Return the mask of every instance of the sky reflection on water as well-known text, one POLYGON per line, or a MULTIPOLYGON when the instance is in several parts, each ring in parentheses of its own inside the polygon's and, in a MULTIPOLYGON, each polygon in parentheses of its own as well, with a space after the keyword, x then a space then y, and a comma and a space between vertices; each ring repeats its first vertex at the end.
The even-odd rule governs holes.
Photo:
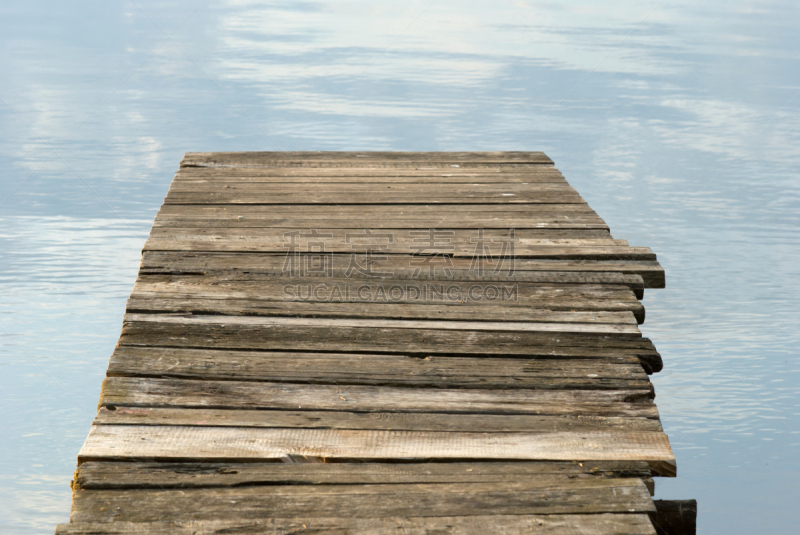
POLYGON ((800 444, 800 365, 798 361, 800 97, 798 4, 790 2, 427 2, 258 2, 252 1, 12 2, 0 6, 0 309, 0 532, 47 533, 69 517, 69 482, 77 453, 89 427, 109 355, 119 335, 121 316, 136 274, 141 246, 184 151, 308 149, 321 150, 544 150, 620 238, 653 248, 667 271, 668 289, 646 292, 647 322, 642 328, 663 354, 666 369, 655 377, 660 412, 678 458, 679 478, 657 481, 658 497, 699 499, 701 533, 798 533, 796 502, 800 444))

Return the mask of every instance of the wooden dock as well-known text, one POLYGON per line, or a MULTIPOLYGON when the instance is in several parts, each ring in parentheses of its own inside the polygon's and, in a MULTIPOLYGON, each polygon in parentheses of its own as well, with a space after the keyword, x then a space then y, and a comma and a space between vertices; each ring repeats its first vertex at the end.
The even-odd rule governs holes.
POLYGON ((612 238, 607 226, 542 152, 424 153, 283 153, 188 153, 183 160, 145 246, 139 275, 129 301, 120 340, 111 358, 94 424, 78 458, 70 523, 58 526, 57 534, 323 533, 654 534, 653 476, 675 476, 675 460, 660 421, 648 375, 663 368, 654 344, 641 335, 643 289, 664 287, 664 273, 652 250, 612 238))

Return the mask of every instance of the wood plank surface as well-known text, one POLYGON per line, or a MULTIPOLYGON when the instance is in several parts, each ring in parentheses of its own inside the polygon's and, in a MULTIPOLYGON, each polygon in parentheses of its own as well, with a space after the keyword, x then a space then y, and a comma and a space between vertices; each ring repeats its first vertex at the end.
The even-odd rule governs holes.
POLYGON ((645 461, 596 461, 592 462, 512 462, 388 463, 195 463, 153 462, 86 462, 80 465, 75 474, 74 487, 85 490, 99 490, 145 488, 173 488, 234 487, 271 484, 292 485, 389 484, 432 483, 500 483, 506 481, 523 482, 534 478, 564 476, 570 479, 601 479, 634 478, 649 480, 651 472, 645 461))
MULTIPOLYGON (((284 269, 286 254, 255 253, 243 251, 233 253, 194 251, 180 251, 166 252, 144 251, 140 274, 161 273, 187 273, 202 274, 213 270, 228 271, 244 270, 249 271, 279 273, 284 269)), ((598 259, 592 260, 573 260, 516 258, 514 265, 514 274, 531 272, 595 274, 601 276, 608 274, 625 274, 641 276, 646 288, 664 288, 665 281, 663 268, 657 262, 644 260, 628 261, 598 259)), ((410 276, 415 271, 408 265, 409 259, 387 254, 387 261, 379 269, 393 272, 395 277, 404 275, 410 276)), ((471 258, 453 257, 450 272, 451 276, 476 276, 476 270, 472 266, 471 258)), ((346 271, 350 265, 350 255, 334 255, 330 257, 331 269, 346 271)), ((429 272, 425 271, 418 276, 423 279, 429 272)), ((487 274, 491 274, 492 270, 486 269, 487 274)), ((439 270, 438 276, 445 275, 439 270)))
POLYGON ((407 164, 420 164, 431 167, 435 164, 448 164, 453 167, 457 167, 461 164, 474 164, 478 165, 497 164, 519 165, 530 164, 541 164, 552 165, 553 161, 542 152, 351 152, 281 151, 277 152, 204 152, 186 153, 181 163, 181 167, 212 167, 216 166, 247 167, 268 167, 285 162, 295 165, 316 166, 322 164, 331 167, 338 163, 343 166, 379 168, 383 165, 389 167, 397 167, 407 164))
POLYGON ((118 346, 112 355, 108 370, 108 376, 141 376, 225 380, 243 380, 327 384, 349 384, 456 388, 461 387, 495 389, 639 389, 652 391, 652 386, 637 359, 579 360, 486 359, 459 357, 427 357, 423 358, 395 355, 348 354, 328 353, 219 351, 118 346))
POLYGON ((270 518, 277 511, 286 516, 328 517, 338 515, 347 518, 470 516, 505 514, 649 513, 656 510, 645 486, 640 479, 592 480, 543 477, 524 482, 436 484, 328 485, 311 486, 301 485, 232 488, 160 490, 141 489, 131 490, 79 490, 75 492, 71 517, 72 522, 151 522, 166 519, 179 520, 257 519, 270 518))
POLYGON ((95 425, 156 425, 289 428, 429 431, 486 432, 572 432, 603 429, 619 429, 631 431, 663 431, 660 422, 651 411, 639 416, 617 416, 582 414, 557 414, 553 415, 527 414, 526 415, 412 412, 353 412, 345 410, 338 411, 246 409, 239 408, 227 409, 152 407, 136 407, 116 405, 100 406, 95 421, 95 425))
POLYGON ((220 535, 228 533, 269 533, 282 534, 307 532, 340 535, 381 535, 389 533, 402 533, 408 535, 485 535, 489 533, 496 535, 517 535, 533 533, 544 535, 651 535, 656 534, 647 514, 617 514, 606 513, 590 515, 493 515, 458 517, 321 518, 313 517, 285 518, 273 518, 261 520, 224 520, 138 523, 130 522, 61 524, 55 535, 139 535, 143 534, 162 535, 220 535))
POLYGON ((676 476, 676 463, 653 400, 656 394, 648 376, 664 366, 659 352, 637 327, 644 321, 643 290, 664 286, 664 271, 652 250, 613 237, 608 226, 541 152, 400 153, 396 152, 247 152, 186 154, 153 225, 102 389, 95 421, 77 460, 71 521, 56 528, 59 534, 337 533, 342 534, 654 534, 653 476, 676 476))
POLYGON ((170 317, 160 314, 153 314, 144 319, 124 322, 120 345, 219 349, 286 350, 386 353, 394 353, 399 346, 411 354, 445 355, 452 354, 498 356, 541 356, 556 358, 560 356, 613 357, 636 356, 647 366, 646 371, 659 371, 663 365, 661 358, 651 342, 637 334, 618 333, 608 334, 551 332, 466 330, 452 330, 429 328, 404 328, 312 325, 260 324, 254 321, 268 319, 231 316, 222 319, 212 316, 170 317))
POLYGON ((563 415, 582 416, 629 416, 659 418, 656 406, 648 402, 651 396, 650 388, 634 388, 610 390, 557 390, 537 389, 507 390, 426 388, 420 387, 413 390, 400 387, 357 385, 338 385, 279 383, 228 380, 222 381, 140 377, 107 377, 103 383, 99 406, 115 407, 119 406, 246 409, 331 410, 384 412, 414 412, 563 415))
MULTIPOLYGON (((179 313, 201 315, 289 316, 302 317, 411 319, 430 319, 432 315, 441 320, 465 320, 564 323, 623 324, 635 325, 643 319, 643 307, 638 303, 612 303, 592 301, 555 302, 551 304, 537 303, 541 308, 535 308, 530 305, 508 306, 485 304, 473 305, 459 302, 445 303, 376 303, 354 301, 329 302, 301 298, 304 292, 313 295, 312 290, 304 285, 295 290, 296 301, 262 299, 250 299, 238 297, 200 296, 182 292, 136 292, 127 302, 127 313, 179 313)), ((334 300, 338 297, 327 292, 334 300)), ((357 285, 354 292, 357 298, 357 285)), ((345 290, 342 295, 349 293, 345 290)))

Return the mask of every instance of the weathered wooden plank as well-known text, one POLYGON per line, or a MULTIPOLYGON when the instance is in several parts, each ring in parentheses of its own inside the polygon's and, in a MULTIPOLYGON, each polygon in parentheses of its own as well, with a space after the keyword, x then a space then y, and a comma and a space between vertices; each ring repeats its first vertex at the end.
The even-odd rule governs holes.
POLYGON ((439 171, 403 173, 393 173, 388 170, 377 170, 370 172, 366 169, 352 169, 361 173, 346 175, 338 169, 309 169, 304 173, 298 173, 299 168, 289 169, 290 173, 274 173, 275 169, 233 168, 214 169, 202 168, 188 168, 177 172, 172 183, 176 186, 187 187, 192 185, 205 186, 217 185, 220 191, 229 185, 258 185, 295 184, 299 187, 322 185, 332 185, 345 186, 353 184, 372 184, 378 187, 399 185, 408 186, 418 184, 490 184, 497 185, 510 184, 535 186, 550 185, 568 186, 568 183, 560 172, 552 170, 528 173, 477 173, 473 172, 456 174, 439 171))
MULTIPOLYGON (((648 372, 659 371, 664 364, 650 341, 631 334, 616 334, 610 335, 582 333, 514 331, 454 330, 414 328, 359 327, 343 326, 337 319, 335 325, 283 325, 273 321, 282 318, 228 316, 223 319, 206 316, 175 318, 159 318, 157 314, 141 315, 141 320, 124 322, 120 345, 222 349, 233 349, 396 353, 399 346, 408 354, 447 355, 486 355, 543 356, 554 358, 561 356, 600 356, 607 357, 638 356, 648 372), (272 324, 258 324, 256 320, 264 321, 272 319, 272 324)), ((297 318, 306 321, 311 318, 297 318)))
MULTIPOLYGON (((279 217, 297 216, 312 218, 334 218, 338 217, 357 220, 378 216, 383 213, 394 218, 442 216, 442 207, 434 204, 396 204, 388 205, 376 203, 353 205, 348 204, 318 206, 307 203, 298 203, 293 205, 200 205, 196 206, 162 205, 158 212, 165 215, 184 215, 189 216, 194 213, 209 216, 235 210, 243 214, 261 215, 272 214, 279 217)), ((569 217, 590 217, 601 218, 587 203, 543 204, 510 204, 499 210, 496 205, 480 203, 460 203, 447 206, 447 212, 466 217, 497 218, 534 216, 543 214, 562 215, 569 217)))
POLYGON ((485 414, 526 414, 568 416, 632 417, 659 418, 655 405, 649 402, 650 391, 638 389, 596 390, 503 390, 416 388, 358 385, 316 385, 243 381, 221 381, 139 377, 110 377, 104 380, 99 405, 106 406, 243 409, 326 410, 356 412, 411 412, 485 414))
POLYGON ((218 193, 168 192, 164 202, 168 204, 239 204, 246 205, 259 204, 263 205, 280 204, 321 204, 325 205, 344 204, 447 204, 532 204, 543 203, 548 204, 585 203, 584 199, 576 193, 568 192, 517 192, 509 191, 505 188, 492 191, 474 192, 466 188, 462 191, 455 189, 448 191, 437 191, 430 188, 422 188, 413 192, 403 192, 390 189, 376 191, 366 187, 359 191, 344 191, 338 192, 309 189, 302 191, 286 191, 278 193, 234 192, 226 190, 218 193))
MULTIPOLYGON (((644 320, 643 287, 664 287, 664 273, 652 251, 612 239, 607 226, 542 153, 293 153, 190 153, 185 156, 145 247, 139 279, 130 300, 120 342, 111 359, 95 424, 80 455, 71 525, 59 527, 61 533, 170 533, 275 532, 386 533, 650 533, 655 512, 650 474, 675 476, 675 460, 661 427, 647 374, 661 369, 661 357, 635 325, 644 320), (286 231, 318 228, 329 265, 315 277, 286 272, 286 231), (475 269, 476 241, 514 238, 513 269, 475 269), (374 269, 392 274, 381 281, 352 268, 355 235, 392 234, 388 243, 375 247, 374 269), (513 286, 514 300, 471 299, 470 289, 513 286), (391 286, 434 286, 432 296, 391 299, 391 286), (444 230, 447 240, 417 251, 420 237, 409 230, 444 230), (337 300, 319 289, 362 286, 369 295, 337 300), (414 267, 415 252, 441 257, 448 265, 414 267), (449 299, 448 287, 470 298, 449 299)), ((501 255, 490 246, 476 254, 493 260, 501 255)), ((302 263, 313 257, 295 248, 302 263)))
POLYGON ((592 462, 530 462, 370 463, 187 463, 131 462, 86 462, 80 465, 75 473, 73 488, 87 490, 235 487, 249 485, 318 485, 365 484, 462 483, 494 483, 526 481, 535 478, 558 476, 571 479, 639 478, 647 483, 651 476, 649 466, 644 461, 596 461, 592 462))
POLYGON ((418 358, 398 355, 338 354, 323 353, 219 351, 118 346, 110 359, 108 376, 145 376, 224 380, 228 379, 258 381, 336 384, 437 387, 456 388, 461 387, 495 389, 648 389, 654 397, 652 386, 637 359, 625 359, 626 363, 592 360, 568 360, 493 359, 440 357, 418 358))
MULTIPOLYGON (((445 318, 439 314, 453 314, 459 319, 469 319, 471 313, 478 314, 474 307, 493 307, 493 314, 538 317, 543 321, 548 314, 559 311, 592 312, 632 312, 640 322, 644 321, 644 308, 636 297, 636 291, 622 285, 539 284, 500 279, 496 281, 429 281, 417 279, 344 277, 346 273, 332 272, 333 277, 291 277, 278 273, 211 273, 201 277, 194 275, 141 275, 132 294, 133 299, 207 299, 225 301, 229 305, 254 308, 271 306, 262 301, 331 303, 352 303, 345 310, 358 317, 373 313, 375 318, 416 313, 396 310, 397 305, 417 305, 411 310, 429 319, 445 318), (461 307, 460 311, 443 309, 443 307, 461 307), (421 307, 438 306, 437 311, 421 307), (512 309, 525 306, 526 311, 512 309)), ((320 312, 330 315, 335 313, 336 307, 328 309, 321 307, 320 312)), ((293 305, 288 304, 275 310, 291 311, 293 305)), ((620 323, 616 321, 593 321, 588 323, 620 323)), ((575 318, 567 323, 586 323, 575 318)))
POLYGON ((413 516, 420 517, 449 515, 474 516, 490 514, 535 514, 648 513, 655 510, 645 486, 640 479, 568 479, 543 476, 526 482, 500 483, 337 485, 304 486, 300 485, 212 489, 140 490, 75 490, 71 518, 72 522, 150 522, 168 518, 174 521, 188 520, 259 519, 274 517, 277 510, 283 516, 329 517, 335 514, 352 518, 378 518, 390 516, 413 516))
MULTIPOLYGON (((282 242, 276 242, 266 237, 262 240, 251 235, 251 229, 214 229, 214 235, 188 234, 176 234, 162 238, 158 234, 148 239, 143 249, 147 251, 259 252, 287 254, 286 245, 282 242), (233 235, 228 231, 241 232, 233 235)), ((554 245, 548 246, 517 244, 515 248, 515 263, 523 259, 584 260, 590 259, 605 260, 618 260, 653 261, 656 257, 649 248, 630 247, 619 245, 600 245, 570 246, 554 245)), ((449 254, 454 258, 460 257, 472 260, 475 256, 475 246, 463 246, 456 244, 455 249, 448 252, 439 247, 425 249, 426 254, 435 255, 449 254)), ((425 270, 429 270, 423 255, 411 256, 411 251, 390 249, 384 252, 389 255, 403 255, 400 261, 412 266, 415 262, 425 270)), ((326 242, 325 252, 348 255, 348 262, 353 251, 351 244, 345 246, 332 243, 329 247, 326 242)), ((443 260, 433 263, 434 269, 450 269, 451 261, 443 260)), ((187 229, 174 229, 177 233, 187 229)), ((508 260, 509 267, 512 261, 508 260)))
POLYGON ((553 165, 553 161, 542 152, 524 152, 520 151, 498 152, 425 152, 377 151, 357 152, 335 151, 288 151, 266 152, 195 152, 186 153, 181 163, 181 168, 193 166, 197 167, 228 166, 236 167, 245 166, 275 166, 283 162, 293 165, 329 165, 342 164, 353 167, 409 164, 414 163, 429 165, 437 163, 458 164, 539 164, 553 165))
POLYGON ((339 185, 368 183, 378 186, 400 184, 404 185, 421 184, 512 184, 535 185, 548 184, 569 185, 559 170, 549 167, 527 171, 516 168, 513 172, 481 168, 477 169, 440 169, 436 170, 398 169, 380 169, 358 168, 351 169, 335 168, 289 168, 285 169, 265 168, 185 168, 176 173, 173 181, 173 185, 208 184, 217 184, 221 188, 229 184, 296 184, 300 185, 333 184, 339 185), (450 172, 456 170, 463 172, 457 174, 450 172))
MULTIPOLYGON (((611 238, 607 224, 598 218, 586 217, 563 217, 546 214, 532 218, 510 217, 504 219, 484 217, 461 218, 450 215, 433 218, 363 218, 354 220, 334 217, 325 219, 299 216, 284 217, 255 215, 247 216, 237 213, 238 209, 227 211, 222 217, 181 217, 157 216, 153 228, 171 228, 175 229, 198 228, 218 229, 265 228, 280 229, 280 232, 302 229, 344 229, 350 231, 362 231, 366 228, 376 232, 380 229, 396 231, 401 228, 406 232, 410 229, 425 230, 446 225, 448 229, 500 229, 535 230, 544 239, 582 238, 587 239, 611 238)), ((197 205, 168 205, 179 207, 193 207, 197 205)))
MULTIPOLYGON (((286 254, 231 252, 172 251, 168 252, 144 251, 140 274, 169 273, 187 273, 202 274, 216 271, 229 272, 241 271, 279 273, 284 269, 286 254)), ((655 261, 581 260, 565 260, 516 258, 514 264, 514 276, 535 275, 540 272, 547 273, 546 277, 551 277, 553 273, 564 274, 577 273, 579 277, 584 276, 611 277, 617 275, 630 275, 642 277, 645 288, 664 288, 664 269, 655 261)), ((458 280, 478 276, 470 258, 453 257, 449 275, 458 280)), ((393 272, 396 279, 405 273, 410 277, 415 270, 408 267, 408 258, 395 255, 387 255, 386 262, 380 265, 380 269, 393 272)), ((350 255, 330 255, 331 270, 345 272, 350 264, 350 255)), ((428 271, 424 269, 417 277, 427 281, 428 271)), ((435 272, 436 277, 448 276, 440 269, 435 272)), ((492 270, 487 269, 484 276, 492 276, 492 270)), ((500 269, 503 276, 507 274, 507 269, 500 269)))
POLYGON ((311 243, 324 245, 323 251, 329 253, 363 253, 368 249, 385 254, 448 254, 452 256, 496 256, 500 254, 504 244, 514 239, 513 255, 521 257, 550 254, 560 255, 591 254, 613 254, 633 256, 652 255, 647 249, 629 247, 627 241, 604 238, 587 238, 580 236, 580 231, 572 232, 578 237, 540 236, 544 231, 515 230, 516 238, 509 238, 507 230, 487 230, 484 237, 480 238, 480 230, 442 230, 390 228, 380 229, 316 229, 279 228, 268 230, 263 227, 223 228, 153 227, 145 249, 152 248, 151 243, 167 241, 186 242, 211 242, 215 244, 240 244, 244 242, 253 245, 259 245, 264 252, 287 252, 298 246, 297 252, 311 252, 307 248, 311 243))
POLYGON ((174 180, 193 179, 224 180, 230 178, 235 180, 262 179, 266 181, 273 180, 277 181, 289 179, 311 180, 340 179, 362 181, 360 180, 410 181, 421 180, 446 182, 452 179, 458 180, 462 179, 470 181, 477 177, 492 180, 509 180, 518 179, 523 182, 556 177, 563 179, 563 175, 555 166, 545 165, 499 165, 482 165, 476 168, 464 167, 451 167, 444 169, 440 167, 427 166, 377 167, 280 167, 184 167, 176 171, 174 180))
MULTIPOLYGON (((355 221, 385 217, 397 219, 427 218, 442 219, 442 206, 421 204, 399 205, 369 204, 353 205, 317 206, 303 203, 294 205, 220 205, 199 205, 195 206, 177 205, 162 205, 158 214, 165 217, 205 217, 212 218, 226 215, 230 211, 235 211, 239 215, 255 217, 297 217, 313 219, 331 219, 338 218, 355 221)), ((458 218, 475 218, 484 219, 531 218, 545 214, 555 217, 573 218, 578 217, 602 219, 588 204, 511 204, 499 210, 496 205, 476 204, 453 204, 447 207, 447 214, 457 214, 458 218)))
POLYGON ((269 533, 282 534, 307 532, 337 535, 383 535, 389 533, 402 533, 406 535, 484 535, 519 535, 533 533, 541 535, 654 535, 653 527, 646 514, 618 514, 606 513, 587 515, 504 515, 453 517, 363 518, 274 518, 262 520, 226 520, 138 523, 123 522, 103 523, 76 523, 59 525, 55 535, 220 535, 228 533, 269 533))
MULTIPOLYGON (((675 463, 666 434, 658 432, 594 431, 543 433, 459 433, 449 432, 298 429, 103 425, 93 426, 79 454, 79 463, 94 460, 109 460, 256 461, 279 460, 288 456, 318 457, 333 460, 361 459, 388 460, 393 459, 530 460, 553 461, 638 461, 662 463, 675 463)), ((555 481, 562 482, 565 478, 557 477, 555 481)))
MULTIPOLYGON (((269 295, 286 296, 281 291, 274 295, 274 288, 281 288, 286 284, 302 284, 325 283, 332 285, 339 284, 382 285, 388 288, 395 284, 421 283, 428 282, 430 290, 441 289, 445 294, 448 288, 458 288, 459 293, 468 294, 471 286, 482 288, 491 283, 513 284, 524 297, 540 299, 566 298, 627 300, 638 301, 631 289, 640 283, 641 279, 618 280, 613 283, 592 283, 591 276, 578 278, 574 283, 561 282, 570 278, 569 273, 551 278, 534 273, 514 273, 511 277, 486 275, 482 278, 478 273, 466 274, 456 272, 452 278, 415 278, 410 270, 398 274, 390 273, 379 277, 376 266, 376 275, 372 277, 353 269, 350 276, 340 270, 331 271, 330 276, 317 272, 304 276, 292 276, 290 271, 266 270, 259 272, 232 270, 227 272, 205 271, 203 277, 165 274, 144 274, 136 282, 136 287, 153 291, 186 290, 203 293, 220 289, 226 292, 238 290, 249 294, 238 297, 260 297, 269 295), (545 279, 540 282, 535 279, 545 279)), ((195 269, 204 269, 203 265, 195 269)))
POLYGON ((277 327, 286 328, 338 329, 342 328, 361 329, 379 329, 390 332, 399 332, 403 330, 456 331, 477 332, 552 333, 580 335, 598 334, 634 338, 642 337, 637 325, 622 324, 545 323, 541 322, 492 322, 421 320, 410 320, 346 318, 313 318, 234 316, 189 316, 182 314, 147 314, 129 313, 124 316, 124 323, 140 322, 198 326, 205 325, 238 326, 254 329, 277 327))
MULTIPOLYGON (((432 232, 427 228, 419 230, 404 228, 362 229, 358 228, 334 229, 297 229, 296 233, 282 229, 268 230, 264 228, 229 228, 153 227, 149 239, 167 240, 172 239, 177 241, 211 239, 218 241, 247 239, 265 244, 274 244, 279 252, 286 252, 293 241, 302 246, 309 242, 324 243, 326 252, 346 252, 372 250, 390 254, 412 255, 424 248, 424 254, 453 254, 468 251, 472 254, 496 256, 500 253, 502 243, 514 240, 514 253, 549 247, 569 249, 582 247, 599 248, 629 248, 627 240, 618 240, 605 237, 584 237, 582 231, 558 232, 564 236, 555 236, 548 230, 515 229, 513 237, 509 237, 508 228, 487 230, 482 238, 479 230, 449 229, 440 227, 432 232), (476 244, 484 243, 482 251, 476 244), (291 234, 299 234, 294 241, 291 234)), ((643 248, 633 248, 633 253, 645 254, 643 248)), ((304 246, 301 252, 310 252, 304 246)))
POLYGON ((200 315, 170 314, 144 314, 132 313, 125 316, 124 321, 126 325, 133 325, 137 323, 152 323, 187 326, 204 331, 241 326, 242 330, 282 330, 287 332, 296 329, 326 330, 361 329, 381 330, 385 334, 399 334, 411 330, 418 334, 427 333, 435 337, 438 331, 462 331, 471 336, 480 333, 551 334, 551 337, 562 336, 602 335, 597 340, 598 345, 604 345, 609 337, 615 336, 634 339, 642 336, 636 325, 623 324, 546 323, 540 322, 481 322, 469 321, 411 320, 344 318, 313 318, 200 315))
MULTIPOLYGON (((401 181, 374 183, 370 181, 351 181, 305 182, 303 188, 308 192, 323 191, 327 194, 341 193, 362 194, 366 192, 379 193, 389 190, 395 195, 415 193, 449 194, 468 190, 470 195, 481 196, 487 192, 494 194, 497 191, 505 193, 509 196, 526 193, 562 193, 577 194, 576 190, 565 181, 553 182, 482 182, 474 177, 469 183, 443 183, 437 180, 419 181, 412 183, 401 181)), ((175 193, 224 193, 228 194, 241 193, 268 195, 283 195, 294 188, 284 182, 254 182, 228 181, 224 184, 199 180, 173 181, 169 191, 175 193)))
MULTIPOLYGON (((474 214, 441 213, 437 215, 375 215, 363 214, 359 217, 345 217, 341 214, 279 214, 264 212, 244 213, 233 205, 222 205, 221 214, 166 214, 156 216, 154 228, 168 227, 185 228, 279 228, 281 233, 297 229, 343 229, 350 233, 359 232, 364 235, 366 230, 399 233, 409 234, 408 229, 426 230, 431 228, 446 230, 469 229, 469 238, 479 237, 477 230, 486 229, 490 234, 514 228, 520 237, 540 238, 545 240, 577 238, 586 239, 611 239, 607 224, 602 219, 586 214, 575 214, 537 213, 530 215, 523 213, 510 213, 501 218, 487 214, 474 214)), ((194 205, 167 205, 180 208, 195 208, 194 205)), ((267 208, 260 204, 251 208, 267 208)))
MULTIPOLYGON (((161 252, 144 252, 140 276, 141 282, 176 280, 180 279, 156 278, 160 275, 178 275, 185 273, 192 276, 205 275, 208 281, 217 276, 219 281, 242 281, 283 280, 295 278, 286 267, 286 255, 256 254, 161 252), (226 267, 225 260, 230 260, 231 266, 226 267), (264 260, 260 264, 257 259, 264 260)), ((543 271, 510 270, 502 269, 496 273, 491 269, 486 269, 482 272, 475 266, 471 270, 459 265, 463 263, 463 259, 453 259, 454 267, 447 273, 440 269, 433 273, 423 270, 418 273, 407 264, 393 257, 387 257, 387 267, 380 264, 373 271, 388 271, 393 281, 412 281, 416 282, 439 281, 443 282, 524 283, 546 286, 555 285, 585 285, 630 288, 640 300, 644 287, 642 276, 615 272, 543 271)), ((324 274, 308 273, 304 279, 309 281, 321 278, 341 279, 376 282, 376 276, 350 269, 350 259, 339 255, 332 255, 330 270, 324 274)))
MULTIPOLYGON (((404 303, 376 303, 338 302, 325 302, 299 298, 295 301, 256 299, 245 299, 237 297, 207 296, 196 296, 187 292, 151 293, 144 292, 133 295, 127 302, 127 312, 150 313, 162 312, 200 314, 245 315, 347 318, 426 319, 491 321, 511 321, 567 323, 638 324, 634 312, 641 310, 640 305, 624 303, 612 306, 603 301, 575 301, 564 303, 553 303, 552 308, 533 308, 531 304, 511 305, 473 305, 459 302, 453 303, 426 302, 422 304, 404 303), (616 308, 622 311, 607 311, 616 308)), ((295 295, 311 293, 306 286, 295 295)), ((537 306, 550 306, 545 303, 538 303, 537 306)))
POLYGON ((120 345, 221 349, 285 350, 388 353, 396 353, 398 346, 410 354, 449 355, 515 356, 574 357, 612 357, 637 356, 648 373, 660 371, 664 364, 649 340, 623 335, 594 335, 577 333, 513 332, 473 330, 469 331, 401 328, 395 329, 370 327, 320 326, 240 324, 235 321, 244 317, 229 316, 225 323, 213 323, 213 317, 191 317, 182 322, 156 321, 158 315, 142 315, 143 321, 124 322, 120 345))
POLYGON ((336 514, 346 518, 380 518, 390 516, 475 516, 491 514, 536 514, 647 513, 653 510, 653 503, 640 479, 588 480, 559 480, 549 482, 535 481, 528 483, 481 483, 397 485, 275 486, 234 489, 116 490, 78 490, 74 494, 71 518, 72 522, 151 522, 167 518, 177 520, 266 519, 274 516, 277 510, 281 516, 329 517, 336 514))
MULTIPOLYGON (((618 291, 629 289, 638 300, 642 298, 644 282, 640 276, 616 273, 551 272, 519 271, 495 273, 488 268, 484 272, 455 269, 446 274, 439 270, 432 274, 423 271, 418 274, 407 266, 396 265, 389 268, 403 267, 400 271, 387 271, 391 276, 391 284, 387 276, 378 276, 385 267, 375 265, 372 272, 345 268, 334 260, 329 271, 322 273, 306 273, 306 277, 296 277, 284 263, 277 265, 275 255, 266 255, 266 265, 252 266, 241 264, 236 268, 225 269, 220 267, 215 253, 204 254, 180 253, 151 253, 144 254, 158 256, 162 265, 145 259, 137 284, 182 282, 191 283, 184 275, 192 277, 203 275, 203 279, 195 279, 194 284, 217 283, 216 285, 249 281, 260 283, 271 281, 292 284, 343 283, 352 285, 366 283, 389 285, 427 284, 432 293, 440 287, 442 294, 452 281, 469 290, 469 284, 479 284, 484 288, 491 286, 524 284, 523 289, 533 289, 539 297, 549 288, 551 296, 579 295, 583 297, 598 297, 597 290, 614 291, 618 293, 601 295, 607 297, 629 299, 631 294, 618 291)), ((245 298, 261 298, 259 293, 245 298)))
POLYGON ((99 408, 94 425, 155 425, 296 428, 428 431, 493 432, 578 432, 587 430, 616 429, 631 431, 662 431, 660 420, 639 416, 549 415, 461 414, 428 413, 376 412, 319 411, 307 410, 264 410, 228 409, 141 407, 112 406, 99 408))

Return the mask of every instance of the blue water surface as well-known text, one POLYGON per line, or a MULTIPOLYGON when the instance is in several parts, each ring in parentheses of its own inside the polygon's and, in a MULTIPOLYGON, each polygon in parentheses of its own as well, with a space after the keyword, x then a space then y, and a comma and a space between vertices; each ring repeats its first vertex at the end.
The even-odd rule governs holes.
POLYGON ((700 534, 800 533, 796 504, 800 488, 800 306, 800 179, 800 3, 785 1, 611 1, 607 2, 467 1, 305 1, 195 0, 77 1, 4 0, 0 10, 0 533, 51 533, 55 524, 68 520, 75 457, 90 427, 108 358, 119 335, 124 305, 136 275, 141 247, 184 151, 230 150, 544 150, 611 227, 615 237, 653 248, 667 272, 667 289, 646 291, 647 322, 642 328, 662 352, 666 369, 654 377, 662 419, 678 459, 679 477, 657 482, 657 498, 698 498, 700 534))

